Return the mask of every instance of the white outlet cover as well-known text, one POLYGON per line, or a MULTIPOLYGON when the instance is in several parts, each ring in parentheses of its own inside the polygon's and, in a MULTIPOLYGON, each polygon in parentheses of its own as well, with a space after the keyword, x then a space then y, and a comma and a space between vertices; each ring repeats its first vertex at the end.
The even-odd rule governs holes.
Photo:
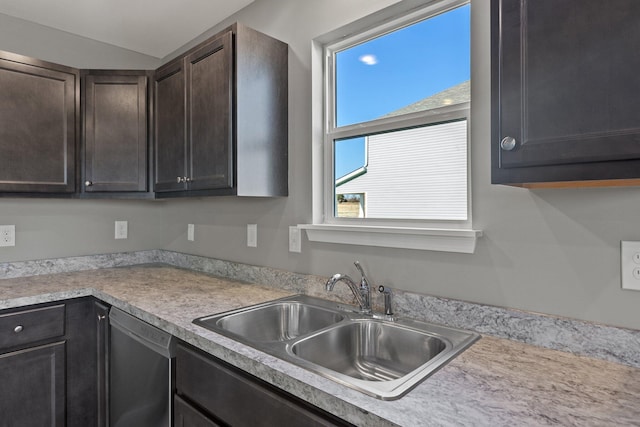
POLYGON ((115 221, 115 239, 127 239, 128 235, 128 222, 126 221, 115 221))
POLYGON ((640 291, 640 242, 636 241, 621 241, 621 280, 623 289, 640 291))
POLYGON ((194 224, 188 224, 187 233, 187 240, 190 241, 194 241, 194 232, 195 232, 194 228, 194 224))
POLYGON ((0 225, 0 247, 6 247, 15 246, 15 225, 0 225))

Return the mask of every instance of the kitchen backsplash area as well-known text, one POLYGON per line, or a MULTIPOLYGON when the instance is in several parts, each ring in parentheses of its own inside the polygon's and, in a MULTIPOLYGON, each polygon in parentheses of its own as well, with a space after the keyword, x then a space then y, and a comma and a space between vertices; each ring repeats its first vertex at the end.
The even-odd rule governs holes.
MULTIPOLYGON (((627 329, 565 318, 408 292, 393 290, 393 307, 396 315, 475 331, 479 333, 614 362, 640 368, 640 330, 627 329)), ((349 288, 344 287, 330 293, 325 290, 326 277, 301 274, 269 268, 163 250, 142 251, 4 263, 0 263, 0 278, 11 278, 158 263, 252 283, 284 289, 294 292, 352 304, 349 288)), ((376 292, 373 298, 377 310, 381 312, 382 296, 376 292)))

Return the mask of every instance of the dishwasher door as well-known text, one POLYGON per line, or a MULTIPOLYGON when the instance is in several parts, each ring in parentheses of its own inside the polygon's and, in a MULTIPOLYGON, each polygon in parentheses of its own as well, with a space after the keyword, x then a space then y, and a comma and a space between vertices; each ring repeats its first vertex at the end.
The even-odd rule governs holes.
POLYGON ((175 340, 171 335, 120 310, 112 308, 109 315, 110 322, 109 369, 109 427, 172 427, 172 397, 174 381, 174 364, 175 340))

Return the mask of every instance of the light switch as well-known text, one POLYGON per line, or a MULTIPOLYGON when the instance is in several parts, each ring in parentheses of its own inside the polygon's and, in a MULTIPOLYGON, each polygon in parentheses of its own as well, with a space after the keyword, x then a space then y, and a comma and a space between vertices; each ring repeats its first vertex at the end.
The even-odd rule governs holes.
POLYGON ((247 246, 250 247, 257 247, 257 224, 248 224, 247 227, 247 246))
POLYGON ((301 252, 301 233, 300 229, 296 226, 289 226, 289 251, 299 253, 301 252))

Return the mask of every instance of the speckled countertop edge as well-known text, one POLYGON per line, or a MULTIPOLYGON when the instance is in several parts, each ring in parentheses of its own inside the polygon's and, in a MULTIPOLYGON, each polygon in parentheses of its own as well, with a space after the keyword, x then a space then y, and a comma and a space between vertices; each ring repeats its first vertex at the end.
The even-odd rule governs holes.
MULTIPOLYGON (((530 312, 394 290, 394 306, 398 315, 474 331, 486 335, 513 340, 547 348, 624 364, 640 368, 640 331, 530 312)), ((161 250, 149 250, 136 252, 94 255, 56 259, 0 263, 0 278, 9 278, 153 263, 162 263, 182 268, 263 285, 298 293, 303 293, 324 298, 335 298, 345 301, 352 301, 347 288, 336 287, 336 294, 327 294, 322 285, 327 278, 290 272, 271 268, 255 266, 193 255, 161 250)), ((381 296, 374 293, 374 303, 381 304, 381 296)))
POLYGON ((258 286, 166 266, 146 266, 38 276, 0 281, 0 309, 42 302, 92 295, 126 311, 208 352, 355 424, 370 426, 407 425, 640 425, 640 370, 617 364, 486 336, 399 401, 385 402, 369 397, 300 368, 192 324, 193 318, 289 295, 295 291, 258 286))

